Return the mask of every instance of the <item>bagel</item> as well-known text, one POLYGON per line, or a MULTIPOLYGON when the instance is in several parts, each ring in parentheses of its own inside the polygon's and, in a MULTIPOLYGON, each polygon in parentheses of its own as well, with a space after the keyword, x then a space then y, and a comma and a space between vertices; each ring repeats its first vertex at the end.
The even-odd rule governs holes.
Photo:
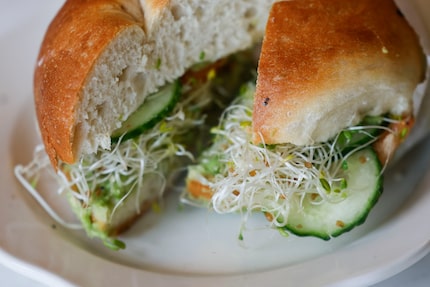
POLYGON ((415 88, 422 79, 425 71, 423 52, 415 33, 392 1, 365 1, 341 3, 337 1, 295 1, 292 5, 278 4, 270 19, 271 23, 266 32, 264 47, 260 59, 253 120, 253 138, 256 143, 263 141, 268 144, 287 143, 303 145, 326 141, 336 135, 341 129, 356 125, 363 120, 364 116, 391 113, 397 115, 410 115, 412 111, 412 100, 415 88))
POLYGON ((214 130, 214 144, 203 152, 197 164, 188 167, 187 188, 182 197, 183 201, 194 205, 208 207, 221 214, 236 212, 243 214, 244 221, 255 211, 263 212, 270 224, 284 235, 314 236, 326 240, 340 235, 363 223, 382 193, 382 173, 399 146, 405 140, 414 123, 413 96, 417 85, 424 80, 426 61, 417 36, 392 0, 365 0, 355 1, 333 0, 309 0, 305 1, 280 1, 273 4, 268 20, 259 60, 256 84, 252 82, 245 87, 235 103, 227 110, 214 130))
MULTIPOLYGON (((201 83, 196 87, 178 80, 184 76, 205 73, 205 82, 211 82, 221 63, 230 62, 225 59, 234 54, 243 53, 261 41, 272 0, 235 1, 123 0, 67 0, 50 24, 42 42, 34 74, 34 95, 37 119, 46 154, 62 182, 61 189, 67 192, 72 207, 90 236, 100 238, 110 247, 116 249, 124 247, 115 237, 128 227, 155 202, 162 197, 169 176, 184 158, 192 156, 183 142, 176 142, 180 136, 186 142, 184 134, 201 122, 200 118, 187 119, 187 109, 191 109, 180 101, 191 101, 177 91, 191 94, 190 89, 203 90, 203 99, 209 90, 207 83, 201 83), (125 140, 126 135, 122 134, 114 139, 113 134, 128 125, 126 121, 144 105, 156 105, 161 111, 145 125, 146 131, 132 140, 125 140), (159 108, 165 99, 160 96, 167 89, 176 95, 167 97, 169 103, 159 108)), ((154 112, 152 108, 143 108, 138 117, 143 118, 154 112)))
POLYGON ((60 161, 74 164, 83 154, 94 153, 100 148, 111 149, 111 133, 121 125, 121 119, 127 118, 148 96, 166 83, 174 80, 181 76, 193 65, 202 61, 200 57, 204 52, 206 62, 212 62, 238 51, 246 49, 262 37, 269 8, 272 1, 242 1, 235 3, 228 1, 208 1, 202 2, 184 1, 152 1, 70 0, 65 3, 48 28, 38 56, 34 79, 34 93, 37 116, 42 137, 48 154, 54 166, 60 161))

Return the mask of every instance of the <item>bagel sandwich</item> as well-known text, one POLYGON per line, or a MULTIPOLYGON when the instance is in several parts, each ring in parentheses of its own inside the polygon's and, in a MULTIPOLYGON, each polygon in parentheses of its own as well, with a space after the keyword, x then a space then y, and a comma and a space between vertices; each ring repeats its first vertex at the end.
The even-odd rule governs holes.
POLYGON ((272 6, 266 28, 259 60, 256 83, 251 82, 243 86, 235 102, 225 110, 218 126, 212 129, 213 143, 200 157, 197 164, 189 166, 185 190, 182 199, 186 203, 209 208, 220 214, 241 213, 245 221, 255 211, 263 213, 272 226, 285 235, 313 236, 326 240, 340 235, 363 223, 379 198, 383 188, 383 171, 393 157, 397 148, 407 137, 414 123, 413 102, 414 91, 425 75, 425 58, 417 36, 392 0, 366 0, 354 1, 332 0, 305 0, 301 1, 279 1, 272 6))
POLYGON ((243 69, 253 58, 252 49, 261 41, 272 0, 235 1, 121 0, 67 0, 49 25, 40 49, 34 75, 34 96, 38 125, 43 143, 43 155, 35 156, 34 162, 20 171, 29 181, 43 168, 53 168, 60 185, 60 192, 66 194, 73 209, 89 236, 99 238, 109 247, 117 250, 126 246, 116 238, 147 210, 161 199, 171 176, 184 163, 193 158, 195 147, 190 144, 195 136, 200 136, 207 112, 212 111, 212 103, 229 94, 244 74, 243 69))

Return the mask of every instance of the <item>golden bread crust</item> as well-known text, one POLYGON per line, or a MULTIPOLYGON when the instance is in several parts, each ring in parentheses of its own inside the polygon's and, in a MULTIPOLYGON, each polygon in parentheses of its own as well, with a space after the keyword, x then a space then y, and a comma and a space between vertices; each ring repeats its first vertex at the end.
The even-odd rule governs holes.
POLYGON ((412 94, 417 84, 422 80, 425 68, 421 49, 416 35, 391 0, 374 1, 370 0, 353 1, 335 0, 310 0, 308 1, 282 1, 274 4, 270 14, 260 58, 253 116, 253 131, 255 143, 264 142, 268 144, 287 143, 302 145, 328 140, 343 128, 356 124, 367 114, 391 112, 410 115, 412 108, 412 94))
POLYGON ((132 26, 143 26, 143 15, 138 1, 114 0, 69 0, 64 5, 50 24, 40 49, 34 76, 34 93, 36 109, 39 125, 45 147, 54 167, 57 167, 58 159, 69 163, 76 162, 76 151, 73 144, 76 115, 82 94, 82 90, 99 56, 108 44, 122 31, 132 26))

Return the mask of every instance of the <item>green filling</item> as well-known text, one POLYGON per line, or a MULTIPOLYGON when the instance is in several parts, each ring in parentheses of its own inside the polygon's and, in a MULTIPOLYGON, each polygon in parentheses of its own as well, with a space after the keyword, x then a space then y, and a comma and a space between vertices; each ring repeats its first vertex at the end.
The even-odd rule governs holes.
POLYGON ((82 206, 81 202, 74 197, 69 193, 69 201, 73 210, 80 220, 87 234, 91 238, 97 238, 101 239, 104 245, 109 248, 113 250, 118 250, 127 248, 124 242, 110 236, 104 231, 99 229, 94 223, 92 219, 93 213, 93 209, 97 209, 99 207, 95 205, 91 208, 86 208, 82 206))
MULTIPOLYGON (((345 155, 346 154, 352 151, 357 151, 367 146, 369 143, 374 141, 384 131, 383 127, 388 125, 383 116, 366 116, 361 123, 357 124, 363 129, 351 130, 345 130, 339 133, 334 146, 345 155)), ((212 177, 224 170, 228 161, 224 159, 222 154, 217 151, 221 145, 228 145, 226 139, 217 135, 213 140, 216 144, 210 147, 209 150, 203 152, 198 162, 199 168, 197 169, 201 170, 202 174, 207 176, 212 177)), ((277 144, 268 144, 264 146, 267 150, 275 151, 277 144)), ((243 85, 241 97, 249 97, 249 93, 246 93, 246 85, 243 85)), ((330 188, 323 177, 321 181, 325 189, 330 188)), ((345 160, 342 165, 342 169, 348 169, 348 164, 345 160)), ((222 130, 223 126, 211 129, 214 131, 222 130)), ((243 127, 245 124, 241 123, 243 127)))
POLYGON ((354 130, 352 129, 347 129, 341 132, 338 137, 336 143, 336 147, 341 150, 344 155, 352 151, 365 145, 369 142, 376 139, 382 132, 383 130, 381 127, 387 126, 387 122, 385 121, 383 116, 367 116, 357 125, 363 128, 354 130))
MULTIPOLYGON (((233 104, 230 111, 226 113, 217 126, 211 129, 213 136, 211 146, 202 152, 196 165, 189 166, 187 183, 196 180, 206 185, 216 193, 211 202, 212 208, 222 213, 260 210, 277 222, 282 234, 292 230, 295 234, 316 236, 325 239, 332 236, 336 236, 351 229, 364 221, 368 213, 378 199, 382 189, 382 182, 380 174, 380 164, 371 145, 387 128, 389 120, 384 116, 367 116, 357 126, 343 130, 333 140, 313 146, 298 147, 291 145, 253 145, 249 136, 252 117, 252 108, 254 92, 253 84, 242 85, 240 96, 233 104), (293 197, 299 198, 300 205, 305 204, 312 215, 313 205, 318 206, 326 202, 330 202, 325 206, 333 206, 333 213, 344 202, 350 203, 351 193, 367 192, 370 199, 367 203, 359 200, 354 208, 360 215, 348 222, 339 219, 335 228, 327 233, 316 231, 316 225, 305 232, 300 228, 293 229, 288 218, 294 218, 293 214, 302 212, 300 207, 282 208, 293 197), (359 155, 364 153, 371 162, 370 169, 375 173, 360 172, 359 155), (306 176, 299 174, 291 175, 287 170, 286 165, 291 165, 296 170, 302 170, 306 176), (375 183, 361 190, 356 178, 360 178, 364 182, 369 181, 375 183), (303 161, 303 157, 310 157, 312 162, 303 161), (277 191, 272 193, 267 191, 276 186, 277 191), (308 181, 307 176, 311 176, 315 178, 308 181), (307 154, 298 156, 303 150, 307 154), (277 213, 278 208, 285 214, 277 213), (270 164, 266 160, 273 160, 270 164), (284 215, 291 212, 291 216, 284 215)), ((185 193, 184 201, 195 201, 194 204, 202 204, 200 199, 194 199, 185 193)), ((348 207, 343 210, 348 214, 348 207)))
POLYGON ((112 143, 118 142, 120 139, 123 141, 136 137, 147 130, 152 128, 172 112, 176 105, 181 94, 181 87, 178 80, 176 82, 167 85, 154 94, 149 96, 145 101, 127 120, 123 122, 121 127, 113 132, 112 137, 112 143))
MULTIPOLYGON (((112 136, 112 152, 102 151, 95 155, 88 156, 85 161, 75 165, 65 166, 64 170, 72 177, 70 181, 83 181, 83 175, 85 185, 79 186, 77 192, 87 197, 85 203, 72 195, 75 191, 70 192, 70 199, 72 207, 80 219, 88 235, 101 239, 108 248, 116 250, 125 248, 125 243, 109 235, 109 230, 102 229, 93 221, 96 217, 105 218, 108 225, 111 216, 116 206, 131 197, 141 188, 137 183, 139 179, 148 174, 157 174, 168 178, 171 171, 182 166, 184 159, 200 152, 206 146, 205 142, 209 137, 208 130, 219 117, 223 109, 231 101, 231 97, 236 94, 242 82, 253 75, 249 66, 250 50, 238 55, 232 56, 224 67, 215 74, 211 70, 211 82, 197 87, 181 86, 179 80, 167 85, 154 95, 149 96, 142 106, 125 121, 120 129, 116 130, 112 136), (114 156, 120 154, 118 158, 110 159, 110 152, 114 156), (197 141, 201 146, 196 145, 197 141)), ((154 187, 155 194, 160 196, 163 191, 161 187, 154 187)))
MULTIPOLYGON (((291 209, 287 224, 283 227, 280 227, 281 230, 288 231, 300 236, 312 236, 327 240, 342 234, 365 222, 370 211, 377 201, 382 193, 382 177, 380 172, 382 167, 375 153, 372 148, 368 147, 357 152, 347 159, 348 163, 352 167, 342 175, 348 178, 349 186, 340 194, 342 200, 338 202, 334 202, 326 201, 315 204, 317 199, 311 197, 317 193, 309 193, 303 201, 297 198, 291 201, 291 209)), ((328 192, 337 192, 337 190, 330 189, 328 192)))

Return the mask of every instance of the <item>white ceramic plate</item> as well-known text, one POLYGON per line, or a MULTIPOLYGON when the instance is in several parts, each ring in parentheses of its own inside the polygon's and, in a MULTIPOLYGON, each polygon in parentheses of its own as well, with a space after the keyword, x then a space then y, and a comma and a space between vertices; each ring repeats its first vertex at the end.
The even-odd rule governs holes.
MULTIPOLYGON (((324 285, 361 286, 371 284, 395 274, 411 265, 425 255, 430 249, 430 225, 428 221, 430 214, 430 138, 426 139, 387 172, 384 194, 364 225, 341 237, 327 242, 312 238, 282 237, 276 231, 265 229, 266 221, 259 215, 255 215, 244 234, 244 242, 237 241, 241 219, 237 215, 219 216, 207 211, 178 205, 175 192, 168 198, 163 211, 144 218, 121 238, 127 243, 127 250, 119 252, 110 251, 98 242, 87 239, 83 232, 64 229, 51 219, 29 194, 22 188, 13 176, 13 169, 16 164, 28 163, 38 139, 35 129, 32 95, 32 74, 39 45, 46 27, 63 1, 42 1, 22 0, 4 5, 0 13, 0 226, 0 262, 27 276, 50 285, 117 286, 237 286, 320 286, 324 285)), ((69 209, 51 187, 47 186, 43 193, 56 210, 61 210, 68 217, 69 209)), ((427 11, 430 6, 417 0, 427 11)))

